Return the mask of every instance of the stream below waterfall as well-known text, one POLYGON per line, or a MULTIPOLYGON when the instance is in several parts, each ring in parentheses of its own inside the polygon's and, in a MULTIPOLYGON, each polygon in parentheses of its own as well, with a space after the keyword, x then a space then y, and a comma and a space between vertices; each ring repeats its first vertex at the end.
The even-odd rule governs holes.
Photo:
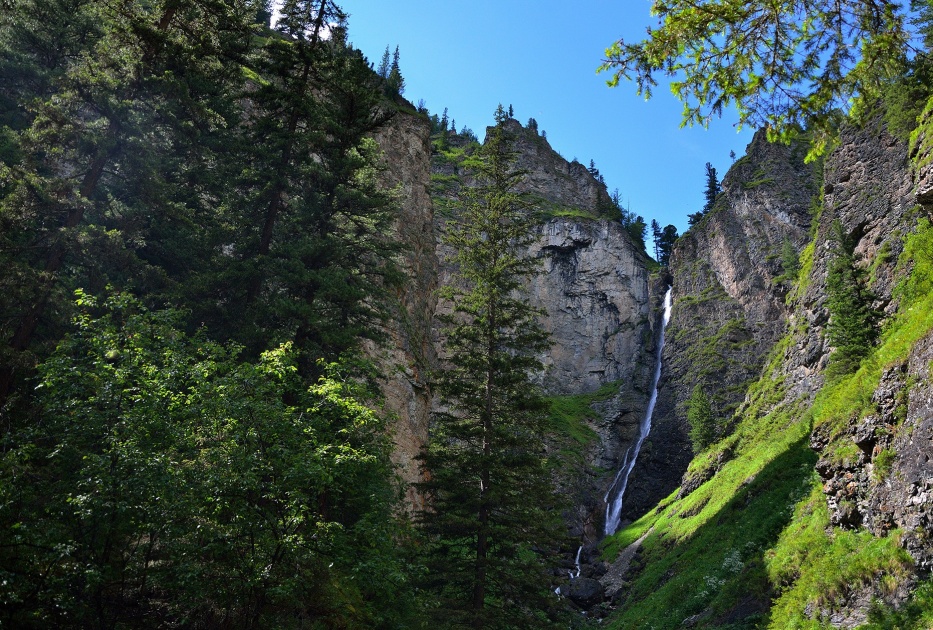
POLYGON ((644 417, 639 426, 639 433, 637 439, 626 452, 620 468, 608 490, 604 498, 606 504, 605 535, 610 535, 616 532, 620 524, 623 498, 631 474, 642 446, 651 429, 651 423, 658 395, 658 387, 662 366, 662 353, 665 341, 665 330, 670 320, 672 304, 672 288, 668 287, 664 297, 663 308, 663 317, 656 350, 657 358, 651 388, 651 393, 644 417))

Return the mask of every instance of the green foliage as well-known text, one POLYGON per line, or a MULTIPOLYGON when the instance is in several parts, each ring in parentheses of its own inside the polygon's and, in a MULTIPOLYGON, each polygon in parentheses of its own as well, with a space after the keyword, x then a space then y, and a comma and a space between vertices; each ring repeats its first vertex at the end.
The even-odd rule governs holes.
POLYGON ((785 283, 789 286, 793 286, 797 282, 801 269, 800 256, 793 244, 788 238, 785 238, 782 244, 781 255, 781 260, 782 274, 776 277, 775 282, 785 283))
POLYGON ((336 365, 328 367, 329 375, 306 389, 297 378, 294 354, 287 345, 265 352, 256 363, 240 362, 236 349, 180 332, 178 312, 150 312, 128 297, 118 294, 99 307, 91 297, 79 293, 77 326, 40 368, 41 419, 8 436, 2 467, 5 480, 0 505, 0 572, 4 577, 5 620, 16 627, 163 627, 228 624, 239 627, 298 627, 302 622, 336 627, 395 627, 406 613, 405 572, 392 538, 398 535, 391 517, 396 494, 390 483, 389 447, 382 424, 362 402, 361 393, 336 365))
POLYGON ((544 556, 556 549, 560 502, 550 483, 543 451, 548 418, 547 404, 529 378, 542 368, 536 355, 548 347, 548 338, 537 322, 538 313, 516 294, 536 264, 521 254, 531 238, 528 204, 514 189, 524 175, 513 168, 512 141, 504 127, 508 117, 501 105, 496 113, 496 124, 480 152, 477 187, 467 189, 462 215, 450 223, 445 240, 454 250, 458 276, 446 292, 457 308, 445 321, 449 367, 438 374, 437 387, 447 410, 435 415, 430 445, 421 457, 430 479, 419 485, 428 497, 429 508, 420 514, 428 572, 424 587, 433 600, 432 616, 438 628, 485 627, 491 628, 548 627, 556 622, 551 611, 558 604, 548 587, 544 556))
POLYGON ((5 5, 0 27, 0 293, 0 412, 3 418, 3 485, 0 489, 0 581, 6 581, 0 624, 21 627, 409 627, 401 536, 393 514, 396 495, 383 424, 368 408, 379 402, 353 384, 368 374, 364 364, 340 358, 358 353, 363 339, 379 339, 389 295, 399 278, 390 226, 396 215, 396 193, 387 189, 374 133, 395 111, 362 55, 346 45, 344 13, 332 0, 285 0, 276 33, 255 20, 269 5, 261 0, 117 3, 80 0, 27 0, 5 5), (108 284, 143 297, 151 312, 125 296, 98 307, 88 296, 103 294, 108 284), (77 308, 70 298, 79 286, 86 290, 77 308), (172 314, 158 309, 167 303, 182 307, 172 314))
MULTIPOLYGON (((386 89, 389 96, 400 96, 404 94, 405 88, 405 83, 400 71, 399 62, 400 56, 398 46, 396 46, 393 57, 392 63, 389 71, 386 77, 386 89)), ((457 131, 454 127, 453 131, 457 131)))
POLYGON ((769 137, 789 139, 801 128, 830 131, 856 95, 873 101, 887 80, 902 73, 911 36, 904 9, 899 4, 869 0, 840 4, 824 0, 808 4, 803 12, 797 2, 774 2, 735 0, 674 0, 654 3, 652 10, 659 20, 642 42, 630 43, 620 40, 607 49, 602 70, 611 72, 610 85, 616 85, 623 78, 635 80, 639 94, 651 97, 658 75, 672 76, 671 90, 684 103, 683 123, 704 125, 732 105, 737 109, 740 124, 769 129, 769 137))
POLYGON ((856 264, 851 241, 839 222, 835 221, 832 227, 833 254, 828 264, 827 277, 827 305, 830 315, 827 331, 827 336, 834 349, 831 357, 830 376, 854 372, 860 361, 868 355, 877 337, 877 321, 880 317, 871 307, 871 297, 867 290, 864 270, 856 264))
POLYGON ((668 266, 670 262, 670 257, 675 243, 679 237, 676 226, 669 224, 662 229, 658 243, 658 261, 661 266, 668 266))
MULTIPOLYGON (((879 539, 866 532, 843 531, 830 526, 825 498, 813 469, 816 457, 808 445, 812 427, 819 427, 831 437, 823 456, 840 461, 852 445, 847 432, 852 420, 876 411, 872 396, 886 367, 904 362, 914 345, 933 330, 933 229, 925 218, 907 238, 898 267, 905 275, 895 291, 900 300, 898 311, 855 374, 843 376, 822 389, 814 401, 788 399, 781 365, 786 352, 797 342, 794 331, 777 344, 760 380, 750 388, 733 433, 696 456, 687 475, 704 471, 715 476, 688 495, 667 497, 657 508, 606 541, 605 554, 611 559, 625 546, 645 535, 642 568, 634 575, 619 611, 605 625, 615 628, 646 627, 679 629, 686 618, 703 614, 696 627, 719 627, 725 617, 738 627, 820 628, 820 616, 805 616, 804 610, 832 610, 852 585, 879 584, 890 593, 908 575, 910 560, 899 545, 897 531, 879 539), (741 569, 736 575, 728 569, 741 563, 741 569)), ((926 628, 933 608, 927 582, 899 612, 875 606, 868 628, 926 628)), ((812 264, 812 243, 802 254, 801 280, 806 277, 812 264)))
POLYGON ((690 426, 689 434, 695 452, 700 452, 714 442, 718 433, 718 423, 713 411, 711 403, 703 387, 698 383, 694 388, 690 397, 687 402, 687 419, 690 426))
POLYGON ((645 239, 647 226, 643 217, 635 214, 627 210, 621 210, 621 221, 624 228, 629 235, 638 250, 643 252, 646 251, 646 243, 645 239))
POLYGON ((706 182, 704 192, 705 203, 702 212, 704 214, 709 212, 713 207, 718 196, 722 191, 716 170, 709 161, 705 165, 705 170, 706 182))
POLYGON ((933 581, 927 580, 919 585, 908 602, 896 609, 886 607, 877 602, 873 603, 869 615, 867 624, 860 626, 860 630, 925 630, 933 626, 933 581))
POLYGON ((603 402, 619 392, 621 385, 618 381, 604 385, 594 392, 584 394, 560 396, 551 396, 546 399, 550 407, 549 428, 549 433, 567 437, 581 445, 586 445, 592 442, 596 437, 596 433, 585 421, 595 419, 598 415, 591 405, 596 402, 603 402))
POLYGON ((769 628, 821 628, 818 618, 808 617, 805 612, 808 608, 826 608, 841 604, 849 589, 869 583, 883 575, 903 579, 910 564, 909 556, 897 543, 896 535, 878 538, 866 531, 853 532, 831 528, 826 503, 819 484, 814 484, 810 496, 796 507, 793 519, 781 535, 777 544, 765 557, 770 580, 779 590, 779 595, 770 613, 769 628))

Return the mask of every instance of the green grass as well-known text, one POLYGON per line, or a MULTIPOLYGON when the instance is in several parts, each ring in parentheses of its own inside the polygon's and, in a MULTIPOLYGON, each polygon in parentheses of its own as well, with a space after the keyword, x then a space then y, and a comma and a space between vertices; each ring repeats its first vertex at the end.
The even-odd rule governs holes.
POLYGON ((908 553, 899 547, 896 533, 880 539, 865 531, 853 531, 830 528, 827 506, 819 484, 815 484, 810 496, 798 505, 791 523, 782 534, 777 545, 766 554, 766 565, 770 580, 779 593, 770 612, 769 627, 778 629, 803 628, 819 629, 825 627, 820 618, 819 611, 842 603, 847 593, 878 578, 883 586, 893 590, 906 575, 910 564, 908 553), (811 615, 805 614, 809 608, 811 615))
POLYGON ((549 426, 552 433, 569 439, 578 445, 585 446, 596 439, 597 435, 589 425, 587 421, 596 419, 600 416, 592 407, 593 403, 607 400, 618 393, 621 386, 620 381, 605 384, 595 391, 590 393, 575 395, 553 396, 547 399, 550 404, 549 426))
MULTIPOLYGON (((720 452, 735 453, 710 480, 681 500, 671 495, 650 512, 603 543, 604 558, 612 561, 622 549, 644 535, 643 568, 634 577, 618 612, 602 625, 611 628, 679 628, 686 618, 700 614, 693 627, 822 628, 819 612, 832 609, 856 586, 872 583, 889 592, 898 587, 910 570, 910 559, 900 547, 897 531, 879 539, 864 531, 851 531, 830 527, 827 504, 814 468, 817 455, 807 446, 813 426, 822 427, 838 438, 823 454, 839 461, 854 457, 851 441, 842 438, 853 421, 873 411, 872 395, 886 367, 904 362, 915 343, 933 331, 933 227, 923 218, 908 239, 898 264, 899 274, 911 270, 895 291, 901 306, 884 331, 878 346, 857 372, 824 386, 813 402, 786 400, 786 385, 780 369, 785 354, 803 330, 791 331, 774 349, 761 379, 750 388, 747 401, 738 413, 735 433, 693 460, 691 472, 718 466, 720 452)), ((869 628, 927 628, 933 615, 933 588, 927 582, 900 613, 877 607, 869 628)), ((812 246, 802 254, 801 285, 812 268, 812 246)))
POLYGON ((573 218, 595 220, 602 218, 586 210, 574 207, 553 206, 540 209, 543 219, 547 219, 560 217, 573 218))
POLYGON ((862 630, 928 630, 933 627, 933 580, 927 580, 918 587, 911 601, 895 611, 876 604, 872 608, 869 613, 868 623, 862 626, 862 630))

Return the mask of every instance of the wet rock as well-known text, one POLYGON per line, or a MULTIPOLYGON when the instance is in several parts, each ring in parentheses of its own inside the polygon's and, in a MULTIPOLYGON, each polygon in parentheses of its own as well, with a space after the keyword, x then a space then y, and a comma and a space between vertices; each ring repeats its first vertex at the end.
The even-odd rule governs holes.
POLYGON ((571 580, 568 585, 561 587, 561 594, 566 596, 577 605, 585 609, 588 609, 599 604, 604 600, 605 596, 602 584, 598 580, 584 577, 580 577, 571 580))

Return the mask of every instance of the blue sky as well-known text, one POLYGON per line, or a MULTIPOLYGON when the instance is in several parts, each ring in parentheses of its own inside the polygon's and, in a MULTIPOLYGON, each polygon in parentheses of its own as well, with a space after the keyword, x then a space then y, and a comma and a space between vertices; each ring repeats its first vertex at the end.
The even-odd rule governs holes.
POLYGON ((650 0, 579 0, 575 2, 538 0, 342 0, 341 5, 349 14, 349 41, 377 65, 386 46, 399 46, 401 70, 406 82, 405 97, 416 104, 422 98, 431 111, 439 113, 446 107, 459 128, 467 124, 481 139, 498 103, 514 106, 515 117, 524 123, 534 116, 553 147, 569 160, 575 157, 586 165, 593 158, 611 191, 618 187, 623 203, 646 219, 675 224, 682 233, 687 227, 686 215, 703 207, 704 165, 709 160, 723 176, 731 163, 730 150, 741 156, 752 135, 752 130, 735 131, 736 115, 727 113, 708 128, 680 128, 681 105, 662 84, 649 102, 636 95, 634 83, 621 83, 617 88, 606 87, 607 74, 596 75, 605 48, 620 37, 633 40, 640 37, 651 22, 650 0))

